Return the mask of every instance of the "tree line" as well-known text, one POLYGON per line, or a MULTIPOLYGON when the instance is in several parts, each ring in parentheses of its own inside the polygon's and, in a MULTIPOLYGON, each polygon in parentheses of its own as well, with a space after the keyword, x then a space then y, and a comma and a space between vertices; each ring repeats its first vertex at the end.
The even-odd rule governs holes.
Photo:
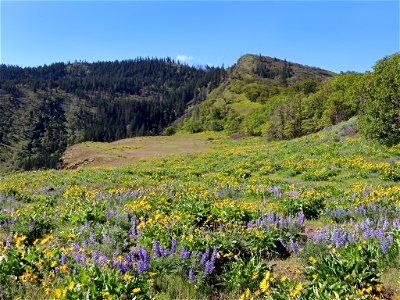
POLYGON ((209 92, 219 85, 225 75, 225 69, 217 67, 192 67, 180 64, 168 58, 164 59, 139 58, 134 60, 88 63, 84 62, 66 63, 57 63, 45 66, 23 68, 16 66, 0 65, 0 162, 0 167, 8 170, 31 169, 56 167, 60 157, 68 145, 85 141, 109 142, 119 139, 142 135, 154 135, 159 134, 178 117, 182 115, 188 102, 203 100, 209 92))

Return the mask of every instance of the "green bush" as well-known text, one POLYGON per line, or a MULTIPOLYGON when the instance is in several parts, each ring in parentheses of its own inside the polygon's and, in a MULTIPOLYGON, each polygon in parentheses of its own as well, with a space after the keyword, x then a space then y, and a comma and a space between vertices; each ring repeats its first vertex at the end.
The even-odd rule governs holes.
POLYGON ((388 145, 393 145, 400 142, 400 100, 399 96, 400 88, 400 52, 379 61, 375 66, 373 71, 369 77, 370 80, 368 94, 365 105, 362 118, 360 120, 361 129, 367 136, 388 145))

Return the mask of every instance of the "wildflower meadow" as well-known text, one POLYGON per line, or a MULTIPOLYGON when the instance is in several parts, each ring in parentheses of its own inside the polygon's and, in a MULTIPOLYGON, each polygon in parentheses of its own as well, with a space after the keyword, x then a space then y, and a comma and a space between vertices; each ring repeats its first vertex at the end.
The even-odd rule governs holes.
POLYGON ((203 152, 140 161, 127 167, 68 170, 53 170, 16 173, 2 176, 0 180, 0 299, 355 299, 400 299, 400 145, 388 147, 373 143, 356 134, 347 134, 345 129, 350 121, 312 135, 289 141, 269 142, 257 137, 235 140, 219 135, 209 140, 213 147, 203 152))

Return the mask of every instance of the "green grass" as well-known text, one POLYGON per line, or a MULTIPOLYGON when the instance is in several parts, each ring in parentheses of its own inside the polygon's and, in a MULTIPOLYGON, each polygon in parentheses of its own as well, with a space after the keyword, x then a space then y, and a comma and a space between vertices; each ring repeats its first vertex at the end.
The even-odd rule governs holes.
MULTIPOLYGON (((10 294, 3 298, 24 297, 32 293, 43 299, 57 298, 59 291, 72 299, 103 297, 119 298, 158 299, 233 299, 250 296, 256 299, 312 299, 327 299, 336 293, 356 300, 358 290, 366 295, 363 299, 372 299, 372 295, 383 297, 399 290, 396 282, 399 266, 399 232, 393 229, 394 242, 388 254, 383 255, 379 242, 372 238, 339 248, 307 240, 325 226, 343 226, 349 219, 336 219, 327 215, 327 210, 359 208, 363 203, 387 206, 387 216, 391 222, 399 217, 395 212, 400 203, 400 184, 387 176, 387 172, 399 166, 399 146, 388 148, 369 141, 357 134, 343 134, 345 128, 355 123, 351 121, 312 135, 288 141, 268 142, 262 137, 250 137, 236 140, 219 133, 205 132, 194 135, 178 135, 170 137, 145 137, 108 144, 88 143, 76 146, 75 152, 82 161, 95 153, 82 151, 89 148, 104 160, 77 170, 52 170, 16 173, 2 176, 0 180, 1 222, 13 220, 9 225, 0 227, 0 274, 4 291, 10 294), (125 275, 112 261, 145 246, 151 256, 150 269, 140 274, 135 263, 125 275), (301 227, 256 227, 256 221, 271 212, 286 216, 303 212, 307 218, 301 227), (215 266, 211 275, 205 275, 197 252, 205 251, 207 246, 218 250, 215 266), (94 250, 106 255, 110 261, 98 270, 93 262, 77 262, 76 255, 83 252, 89 259, 94 250), (158 258, 152 246, 155 239, 169 251, 172 237, 177 239, 177 254, 158 258), (61 253, 67 253, 67 270, 57 274, 54 282, 48 279, 61 263, 61 253), (291 239, 302 247, 296 255, 292 248, 284 249, 280 242, 281 237, 288 245, 291 239), (140 160, 127 156, 130 151, 147 151, 146 159, 140 160), (381 276, 369 274, 364 268, 369 266, 383 271, 381 276), (179 257, 183 247, 193 252, 188 260, 179 257), (38 278, 25 282, 25 272, 33 272, 38 278), (114 156, 113 146, 120 150, 118 160, 106 161, 114 156), (135 235, 131 236, 132 220, 137 219, 135 235), (188 278, 190 268, 197 276, 192 283, 188 278), (347 265, 354 265, 354 272, 348 275, 347 265), (267 282, 270 290, 262 291, 267 282), (7 237, 12 246, 5 246, 7 237), (74 289, 69 288, 70 281, 74 283, 74 289), (42 259, 44 266, 36 266, 42 259), (326 295, 316 297, 317 292, 326 295), (377 291, 382 283, 382 292, 377 291)), ((363 221, 365 215, 350 215, 354 222, 363 221)), ((370 219, 379 219, 382 213, 370 213, 370 219)))

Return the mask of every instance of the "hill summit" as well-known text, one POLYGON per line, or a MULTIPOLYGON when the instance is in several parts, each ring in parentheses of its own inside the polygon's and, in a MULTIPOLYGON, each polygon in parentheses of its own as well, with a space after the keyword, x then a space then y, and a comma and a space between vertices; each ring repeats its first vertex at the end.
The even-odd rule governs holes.
POLYGON ((182 129, 193 133, 205 131, 222 131, 229 134, 262 135, 270 139, 288 139, 302 136, 349 119, 357 113, 363 96, 361 86, 356 87, 356 83, 360 81, 362 74, 352 73, 338 75, 330 71, 266 56, 246 54, 238 59, 236 64, 227 69, 227 75, 224 81, 206 97, 204 101, 196 103, 187 109, 184 121, 177 125, 178 129, 182 129))
POLYGON ((231 76, 234 77, 246 74, 251 76, 252 75, 267 79, 276 80, 283 85, 307 79, 319 81, 323 81, 333 77, 336 74, 330 71, 315 67, 311 67, 292 62, 290 62, 281 59, 258 55, 246 54, 239 58, 236 64, 231 67, 231 76))

